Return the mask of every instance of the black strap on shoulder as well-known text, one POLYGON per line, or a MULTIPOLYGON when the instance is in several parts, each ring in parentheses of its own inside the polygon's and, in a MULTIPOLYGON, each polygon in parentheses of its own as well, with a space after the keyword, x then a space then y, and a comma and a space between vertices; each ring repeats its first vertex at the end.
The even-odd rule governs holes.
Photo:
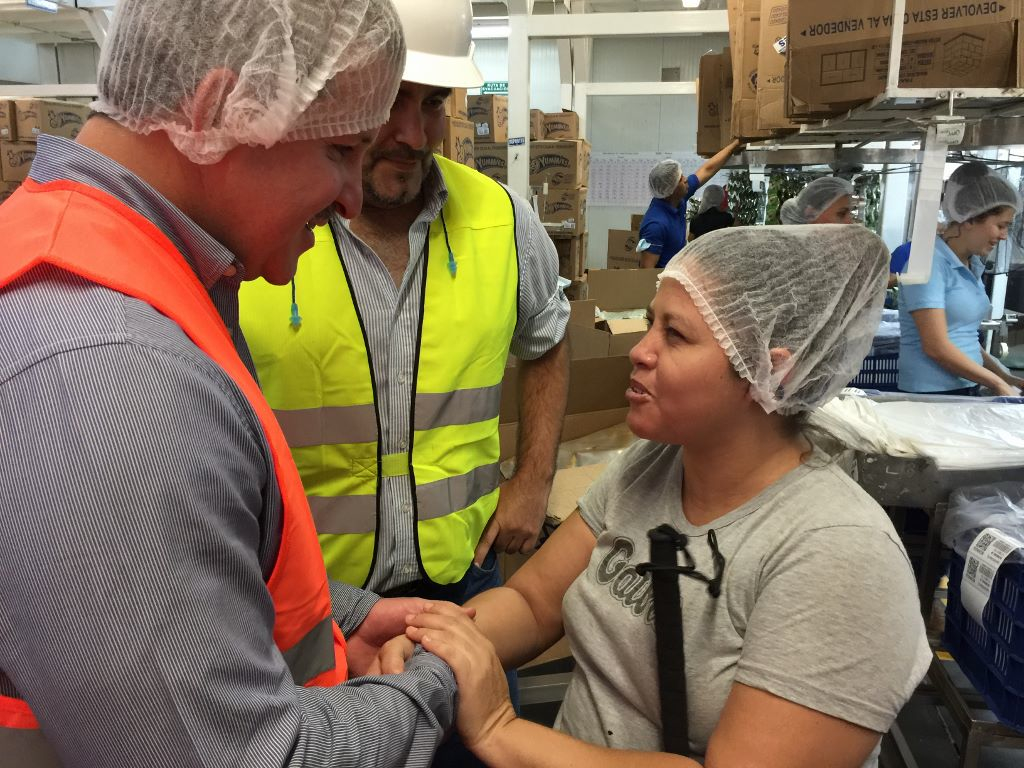
POLYGON ((640 574, 650 572, 652 580, 663 748, 667 753, 689 756, 689 741, 685 668, 685 654, 682 623, 682 603, 679 582, 679 567, 677 557, 680 535, 668 525, 662 525, 649 531, 651 563, 640 564, 637 569, 640 574))
POLYGON ((695 562, 687 547, 687 537, 665 523, 649 531, 651 563, 638 564, 637 571, 642 575, 650 572, 652 583, 663 751, 684 756, 690 756, 683 623, 683 604, 679 581, 680 575, 704 582, 711 597, 719 598, 725 562, 718 549, 714 530, 708 530, 708 543, 711 550, 715 574, 710 578, 696 570, 695 562), (685 565, 680 566, 677 557, 679 551, 683 552, 685 565))

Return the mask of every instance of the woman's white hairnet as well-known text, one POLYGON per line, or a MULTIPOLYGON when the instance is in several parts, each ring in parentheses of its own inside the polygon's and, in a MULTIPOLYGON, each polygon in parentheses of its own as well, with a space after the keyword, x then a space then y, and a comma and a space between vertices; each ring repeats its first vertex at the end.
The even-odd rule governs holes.
POLYGON ((165 131, 179 151, 198 164, 213 164, 238 145, 270 146, 283 141, 324 138, 358 133, 386 123, 400 82, 405 52, 400 22, 389 0, 120 0, 102 53, 98 78, 98 98, 91 106, 137 134, 165 131))
POLYGON ((649 185, 652 195, 657 198, 663 199, 671 196, 676 189, 682 176, 682 167, 677 161, 669 159, 661 161, 649 172, 649 185))
POLYGON ((738 374, 751 383, 751 392, 767 413, 792 414, 817 408, 838 393, 858 372, 880 322, 888 271, 889 253, 881 239, 860 225, 814 225, 794 227, 743 227, 718 230, 694 240, 668 263, 659 280, 674 279, 685 288, 738 374), (826 253, 829 268, 815 271, 813 279, 808 279, 808 265, 819 264, 826 253), (788 350, 789 358, 773 366, 771 350, 788 350))
POLYGON ((1005 179, 980 162, 971 162, 957 168, 946 183, 942 201, 942 209, 949 222, 967 222, 994 209, 1006 206, 1013 208, 1015 212, 1020 212, 1021 202, 1017 190, 1005 179))
POLYGON ((703 188, 698 214, 703 213, 708 210, 714 208, 719 208, 725 199, 725 192, 724 188, 718 185, 708 185, 703 188))
POLYGON ((782 205, 779 210, 779 218, 782 225, 797 225, 805 223, 801 219, 796 198, 788 198, 782 205))
POLYGON ((851 182, 837 177, 821 177, 809 183, 797 196, 793 207, 787 211, 787 216, 792 220, 784 223, 799 224, 813 224, 819 216, 843 196, 853 196, 854 188, 851 182))

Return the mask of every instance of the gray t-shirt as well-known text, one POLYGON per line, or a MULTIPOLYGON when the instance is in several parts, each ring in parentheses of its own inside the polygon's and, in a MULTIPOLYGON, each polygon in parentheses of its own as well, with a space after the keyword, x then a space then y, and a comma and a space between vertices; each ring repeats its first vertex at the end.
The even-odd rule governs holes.
MULTIPOLYGON (((734 681, 879 732, 885 732, 928 669, 930 655, 911 569, 904 549, 883 510, 821 451, 746 503, 707 526, 693 526, 684 518, 681 505, 682 465, 680 448, 639 440, 612 464, 579 502, 582 517, 598 539, 587 569, 569 588, 563 602, 564 625, 578 664, 555 726, 585 741, 610 747, 657 751, 662 749, 652 599, 649 577, 636 574, 635 565, 649 561, 648 530, 666 522, 690 538, 688 546, 701 573, 714 574, 707 532, 713 528, 726 563, 720 598, 711 598, 704 583, 681 577, 690 738, 693 755, 703 756, 734 681)), ((874 754, 864 766, 877 765, 874 754)))

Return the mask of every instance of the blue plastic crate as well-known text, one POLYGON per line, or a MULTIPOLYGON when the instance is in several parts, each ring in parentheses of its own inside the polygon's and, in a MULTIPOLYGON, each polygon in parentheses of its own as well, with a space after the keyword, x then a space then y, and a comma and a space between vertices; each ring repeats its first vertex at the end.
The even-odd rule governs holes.
POLYGON ((950 561, 945 628, 942 642, 952 654, 969 680, 981 694, 992 711, 1000 721, 1011 727, 1024 730, 1024 620, 1020 614, 1024 609, 1024 564, 1006 562, 1000 567, 993 585, 992 595, 983 613, 981 625, 962 607, 960 589, 966 560, 954 550, 950 561))
POLYGON ((897 391, 899 367, 899 354, 884 354, 882 355, 869 355, 863 361, 860 371, 854 379, 849 382, 849 386, 864 389, 872 389, 882 391, 897 391))

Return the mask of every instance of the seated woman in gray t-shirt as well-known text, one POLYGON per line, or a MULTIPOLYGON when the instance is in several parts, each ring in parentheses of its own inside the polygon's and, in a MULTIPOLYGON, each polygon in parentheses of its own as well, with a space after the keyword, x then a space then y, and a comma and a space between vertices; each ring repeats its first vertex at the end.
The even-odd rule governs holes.
POLYGON ((663 753, 651 582, 636 566, 650 559, 646 532, 664 523, 683 534, 698 571, 712 579, 724 558, 720 595, 692 578, 681 578, 689 752, 710 768, 755 765, 766 768, 875 766, 880 739, 927 670, 930 657, 910 566, 904 549, 883 510, 806 437, 802 428, 807 413, 830 399, 854 376, 870 345, 882 306, 889 254, 881 241, 861 226, 739 227, 710 233, 684 249, 665 269, 652 309, 652 327, 630 354, 635 367, 629 391, 629 427, 641 439, 614 462, 580 501, 579 508, 507 584, 468 603, 477 610, 476 622, 441 604, 418 616, 383 657, 385 672, 411 650, 410 638, 449 661, 460 685, 459 728, 468 747, 491 766, 693 766, 695 760, 663 753), (498 660, 508 668, 528 661, 565 633, 578 663, 554 731, 514 717, 498 660), (829 265, 808 276, 808 266, 823 263, 829 265))

